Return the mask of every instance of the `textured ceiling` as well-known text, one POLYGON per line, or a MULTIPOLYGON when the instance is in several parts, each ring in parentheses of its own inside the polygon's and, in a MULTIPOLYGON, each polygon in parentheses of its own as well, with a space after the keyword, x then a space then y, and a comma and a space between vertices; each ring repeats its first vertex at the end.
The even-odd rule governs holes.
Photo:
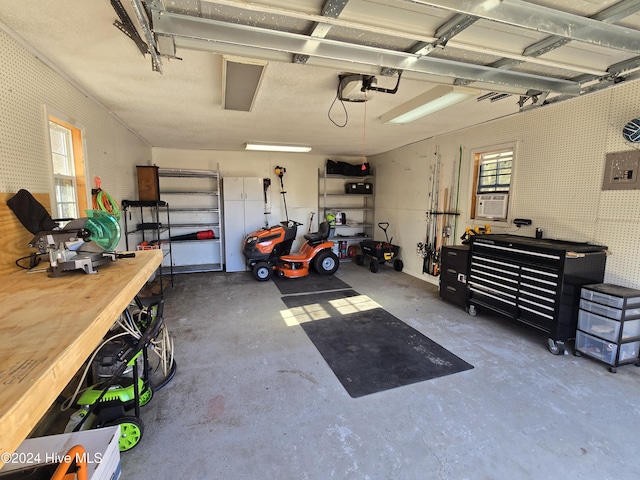
POLYGON ((313 153, 328 155, 373 155, 426 138, 519 112, 520 102, 528 109, 536 101, 570 98, 564 93, 534 89, 495 80, 494 74, 526 74, 521 81, 540 78, 567 81, 583 92, 613 84, 613 78, 634 81, 640 41, 640 1, 547 1, 525 2, 514 0, 474 2, 446 1, 447 8, 432 7, 416 0, 279 0, 248 2, 232 0, 206 2, 199 0, 121 0, 143 42, 151 43, 135 13, 134 7, 139 4, 154 33, 170 24, 163 23, 174 13, 188 18, 294 34, 277 48, 264 49, 270 36, 263 35, 265 45, 251 45, 252 30, 233 32, 234 42, 222 37, 221 28, 205 23, 206 35, 163 34, 163 39, 176 44, 175 57, 160 56, 162 74, 152 69, 151 54, 142 55, 137 45, 113 24, 118 18, 110 0, 1 0, 0 23, 109 110, 152 146, 193 149, 241 150, 246 142, 289 143, 313 146, 313 153), (468 85, 480 89, 482 94, 507 93, 506 98, 496 101, 472 99, 407 125, 390 125, 381 123, 380 115, 441 83, 468 85), (222 110, 222 53, 269 61, 251 113, 222 110), (388 53, 405 52, 405 66, 397 94, 370 92, 367 103, 334 102, 340 73, 350 72, 376 75, 379 87, 393 89, 398 77, 382 75, 388 53), (615 5, 626 7, 613 20, 598 19, 609 26, 600 37, 594 28, 593 38, 574 40, 539 55, 523 56, 529 47, 549 37, 553 29, 579 33, 581 18, 592 16, 615 5), (518 26, 515 16, 498 21, 490 17, 509 4, 519 8, 537 5, 540 14, 569 13, 576 17, 543 16, 536 28, 518 26), (460 77, 459 65, 490 66, 481 81, 460 77), (474 20, 446 40, 440 36, 443 26, 452 18, 474 20), (298 39, 319 37, 314 31, 327 4, 326 32, 313 47, 298 39), (428 73, 411 69, 416 65, 441 59, 450 70, 428 73), (363 62, 359 55, 353 56, 353 46, 369 47, 377 61, 363 62), (421 58, 406 52, 430 43, 435 47, 428 56, 421 58), (294 56, 298 44, 311 54, 305 64, 294 56), (462 14, 451 9, 467 4, 486 9, 462 14), (336 55, 313 55, 329 47, 336 49, 336 55), (612 72, 607 69, 626 61, 624 70, 612 72), (628 44, 613 44, 620 32, 628 44), (504 58, 513 60, 506 67, 504 58))

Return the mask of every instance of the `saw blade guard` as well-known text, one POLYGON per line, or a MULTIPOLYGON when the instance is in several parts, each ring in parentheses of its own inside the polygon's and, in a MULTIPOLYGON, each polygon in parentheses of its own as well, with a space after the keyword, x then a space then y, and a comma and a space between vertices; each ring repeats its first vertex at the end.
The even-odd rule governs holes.
POLYGON ((103 249, 108 252, 114 251, 120 240, 121 236, 121 232, 119 224, 114 216, 101 210, 86 210, 87 218, 85 228, 91 232, 90 240, 94 242, 103 249))

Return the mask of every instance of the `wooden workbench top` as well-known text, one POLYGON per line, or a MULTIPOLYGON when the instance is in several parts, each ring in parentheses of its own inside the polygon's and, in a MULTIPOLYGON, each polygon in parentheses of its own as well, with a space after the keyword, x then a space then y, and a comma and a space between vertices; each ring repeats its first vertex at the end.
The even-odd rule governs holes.
POLYGON ((46 272, 32 273, 21 271, 0 278, 0 460, 4 452, 14 452, 98 345, 113 323, 140 290, 162 261, 162 252, 158 250, 136 252, 136 258, 120 259, 97 268, 98 273, 89 275, 80 270, 64 272, 60 278, 50 278, 46 272))

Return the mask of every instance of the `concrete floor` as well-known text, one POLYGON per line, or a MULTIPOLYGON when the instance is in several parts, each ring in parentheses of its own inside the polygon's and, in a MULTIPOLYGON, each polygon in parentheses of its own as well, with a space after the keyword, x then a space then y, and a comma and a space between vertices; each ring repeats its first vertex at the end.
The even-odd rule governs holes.
POLYGON ((213 273, 176 276, 175 287, 166 294, 165 320, 175 339, 176 377, 141 412, 146 429, 140 445, 121 456, 123 477, 129 480, 200 479, 276 479, 280 480, 375 479, 636 479, 640 466, 637 446, 640 433, 640 369, 632 365, 622 366, 615 375, 602 363, 582 357, 551 355, 544 336, 489 314, 467 315, 464 310, 440 300, 435 286, 385 266, 376 275, 352 263, 343 263, 336 275, 360 293, 474 366, 471 370, 354 399, 348 395, 300 326, 287 326, 280 313, 286 308, 274 282, 258 283, 247 273, 213 273))

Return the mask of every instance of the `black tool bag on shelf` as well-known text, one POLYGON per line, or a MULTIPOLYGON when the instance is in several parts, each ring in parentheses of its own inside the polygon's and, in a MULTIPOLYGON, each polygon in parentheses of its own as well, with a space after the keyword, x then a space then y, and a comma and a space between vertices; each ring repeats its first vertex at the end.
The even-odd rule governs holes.
POLYGON ((355 165, 342 161, 335 161, 328 159, 326 167, 326 173, 331 174, 349 176, 366 176, 371 175, 371 171, 369 163, 355 165), (363 164, 365 168, 363 170, 363 164))
POLYGON ((350 194, 373 194, 373 186, 371 183, 363 182, 351 183, 353 182, 347 182, 345 185, 345 193, 350 194))

